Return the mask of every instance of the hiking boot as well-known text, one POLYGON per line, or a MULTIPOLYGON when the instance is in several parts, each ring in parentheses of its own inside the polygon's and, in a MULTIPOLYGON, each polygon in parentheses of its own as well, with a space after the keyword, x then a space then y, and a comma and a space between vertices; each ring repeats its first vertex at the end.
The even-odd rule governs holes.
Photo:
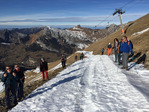
POLYGON ((11 108, 11 106, 6 106, 6 108, 7 110, 11 108))
POLYGON ((129 70, 128 67, 124 68, 128 71, 129 70))
POLYGON ((121 67, 121 69, 126 69, 126 67, 121 67))
POLYGON ((22 96, 20 99, 19 97, 19 101, 23 101, 24 99, 22 96))
POLYGON ((15 106, 19 103, 17 102, 15 102, 14 105, 15 106))

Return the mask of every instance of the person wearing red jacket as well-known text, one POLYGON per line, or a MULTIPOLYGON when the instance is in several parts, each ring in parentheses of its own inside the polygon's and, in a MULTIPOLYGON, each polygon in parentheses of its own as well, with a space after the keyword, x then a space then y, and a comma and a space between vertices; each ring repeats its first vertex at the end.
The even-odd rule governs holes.
POLYGON ((42 72, 42 77, 44 81, 45 79, 45 74, 46 76, 47 81, 48 79, 48 75, 47 71, 48 69, 48 65, 44 58, 41 58, 40 68, 40 72, 42 72))

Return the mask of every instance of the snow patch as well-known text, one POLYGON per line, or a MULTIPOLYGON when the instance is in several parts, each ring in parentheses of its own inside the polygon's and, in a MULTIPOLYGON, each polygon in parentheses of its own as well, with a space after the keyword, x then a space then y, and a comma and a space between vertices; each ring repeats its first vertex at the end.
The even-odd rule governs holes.
POLYGON ((88 45, 79 43, 78 45, 77 43, 77 47, 81 49, 84 49, 88 47, 88 45))
POLYGON ((10 43, 0 43, 3 45, 10 45, 10 43))
POLYGON ((0 78, 2 78, 2 74, 5 72, 1 71, 0 72, 0 78))
POLYGON ((0 82, 0 94, 4 89, 3 82, 0 82))
MULTIPOLYGON (((4 89, 3 82, 1 82, 1 79, 0 81, 0 94, 4 89)), ((2 78, 2 74, 5 72, 1 71, 0 72, 0 79, 2 78)))
POLYGON ((40 69, 38 68, 37 68, 32 72, 36 73, 40 73, 40 69))
POLYGON ((148 28, 146 29, 145 29, 139 32, 137 32, 131 35, 134 35, 132 36, 136 35, 140 35, 149 30, 149 28, 148 28))
POLYGON ((82 30, 82 29, 75 26, 74 28, 73 26, 73 30, 82 30))
POLYGON ((31 70, 27 70, 26 69, 25 74, 31 72, 31 70))

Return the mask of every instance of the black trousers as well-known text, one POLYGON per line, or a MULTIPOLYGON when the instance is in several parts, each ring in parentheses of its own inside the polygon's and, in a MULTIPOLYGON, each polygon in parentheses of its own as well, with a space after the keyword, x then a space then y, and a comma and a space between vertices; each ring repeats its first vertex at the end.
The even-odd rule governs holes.
POLYGON ((12 94, 12 100, 13 104, 16 104, 17 103, 16 92, 15 87, 14 87, 11 85, 5 84, 5 92, 6 106, 9 107, 10 107, 10 91, 12 94))
POLYGON ((63 60, 61 61, 62 65, 63 68, 65 68, 66 64, 65 66, 66 62, 67 61, 63 60))
POLYGON ((23 93, 24 82, 22 80, 20 83, 19 81, 17 85, 16 92, 17 98, 23 98, 24 94, 23 96, 24 92, 23 93))

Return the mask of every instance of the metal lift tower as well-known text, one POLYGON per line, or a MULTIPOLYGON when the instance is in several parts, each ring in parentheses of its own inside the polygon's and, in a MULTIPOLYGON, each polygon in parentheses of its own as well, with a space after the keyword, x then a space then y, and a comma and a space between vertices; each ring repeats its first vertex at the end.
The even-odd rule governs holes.
POLYGON ((124 14, 126 12, 121 10, 123 9, 116 9, 114 13, 113 12, 113 16, 118 13, 119 14, 121 26, 122 31, 123 35, 125 31, 124 32, 124 27, 122 21, 122 14, 124 14))

